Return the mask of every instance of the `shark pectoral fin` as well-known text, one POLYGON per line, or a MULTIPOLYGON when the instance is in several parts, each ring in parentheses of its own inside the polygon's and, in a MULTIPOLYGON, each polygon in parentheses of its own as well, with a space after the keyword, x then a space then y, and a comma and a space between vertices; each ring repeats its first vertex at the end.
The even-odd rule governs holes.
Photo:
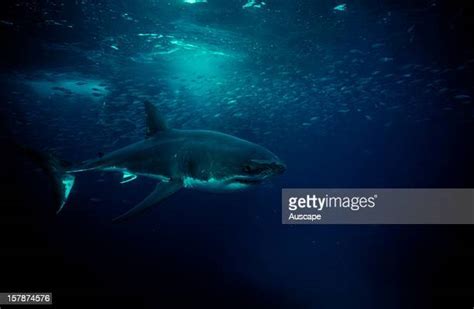
POLYGON ((123 184, 134 180, 137 178, 137 175, 124 171, 122 177, 122 181, 119 183, 123 184))
POLYGON ((117 217, 113 220, 115 222, 122 221, 131 217, 158 203, 178 191, 182 188, 182 183, 179 181, 173 181, 169 182, 162 182, 156 185, 154 191, 150 194, 141 202, 133 208, 121 215, 117 217))

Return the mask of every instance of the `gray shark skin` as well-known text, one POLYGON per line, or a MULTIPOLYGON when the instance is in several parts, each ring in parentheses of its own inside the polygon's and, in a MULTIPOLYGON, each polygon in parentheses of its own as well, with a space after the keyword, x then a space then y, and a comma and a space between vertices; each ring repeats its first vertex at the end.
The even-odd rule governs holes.
POLYGON ((225 192, 245 189, 259 184, 271 177, 284 172, 287 166, 273 153, 261 146, 236 137, 218 132, 205 130, 180 130, 168 128, 151 102, 145 102, 145 108, 147 116, 147 133, 145 139, 95 159, 86 161, 76 166, 67 167, 58 160, 50 156, 47 157, 49 167, 47 171, 57 186, 57 194, 59 198, 59 212, 63 207, 74 183, 74 174, 95 170, 118 172, 123 172, 123 183, 131 181, 138 177, 147 177, 158 180, 158 184, 153 192, 140 203, 124 214, 114 220, 121 220, 126 219, 154 205, 183 188, 188 188, 216 192, 225 192))

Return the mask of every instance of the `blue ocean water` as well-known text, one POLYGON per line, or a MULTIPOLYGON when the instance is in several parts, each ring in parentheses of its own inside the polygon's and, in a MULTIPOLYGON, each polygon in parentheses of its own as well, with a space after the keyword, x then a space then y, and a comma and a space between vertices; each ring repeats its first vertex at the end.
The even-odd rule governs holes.
MULTIPOLYGON (((111 224, 111 219, 134 206, 154 189, 154 181, 142 178, 120 185, 121 174, 96 172, 78 175, 66 208, 56 217, 51 201, 51 189, 46 179, 27 158, 12 154, 7 169, 10 189, 22 191, 8 202, 23 205, 3 220, 26 216, 36 237, 32 264, 41 268, 28 277, 32 288, 55 291, 63 301, 75 295, 107 295, 151 307, 160 304, 220 304, 227 307, 249 306, 323 308, 434 307, 437 299, 465 301, 473 290, 472 284, 455 277, 473 256, 470 227, 374 226, 290 226, 281 224, 281 188, 446 187, 473 187, 473 94, 472 4, 456 1, 257 1, 105 0, 33 1, 4 1, 0 14, 2 135, 35 149, 51 152, 65 160, 78 163, 145 138, 144 100, 153 102, 173 128, 210 129, 231 134, 265 146, 286 162, 287 172, 268 183, 248 191, 228 194, 214 194, 183 190, 140 217, 123 224, 111 224), (33 274, 44 275, 45 268, 57 270, 47 283, 33 274)), ((21 249, 11 245, 14 259, 28 259, 21 249)))

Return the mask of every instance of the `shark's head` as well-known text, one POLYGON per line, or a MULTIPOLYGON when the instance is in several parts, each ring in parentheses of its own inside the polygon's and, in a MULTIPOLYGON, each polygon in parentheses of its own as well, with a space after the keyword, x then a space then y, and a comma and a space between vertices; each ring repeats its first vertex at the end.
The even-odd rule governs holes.
MULTIPOLYGON (((201 153, 199 163, 193 166, 195 178, 192 178, 193 182, 197 179, 204 179, 201 184, 202 189, 219 190, 232 190, 245 189, 261 183, 275 175, 282 174, 286 169, 286 165, 274 154, 267 149, 259 145, 227 135, 218 133, 212 135, 212 141, 206 140, 205 152, 201 153)), ((197 182, 189 185, 198 187, 197 182)))

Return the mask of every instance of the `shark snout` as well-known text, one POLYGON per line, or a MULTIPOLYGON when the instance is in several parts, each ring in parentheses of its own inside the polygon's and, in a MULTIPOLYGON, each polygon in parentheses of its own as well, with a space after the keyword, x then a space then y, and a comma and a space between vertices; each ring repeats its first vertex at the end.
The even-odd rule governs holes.
POLYGON ((272 168, 275 174, 281 174, 285 172, 287 167, 286 166, 283 162, 279 161, 277 162, 272 163, 272 168))

